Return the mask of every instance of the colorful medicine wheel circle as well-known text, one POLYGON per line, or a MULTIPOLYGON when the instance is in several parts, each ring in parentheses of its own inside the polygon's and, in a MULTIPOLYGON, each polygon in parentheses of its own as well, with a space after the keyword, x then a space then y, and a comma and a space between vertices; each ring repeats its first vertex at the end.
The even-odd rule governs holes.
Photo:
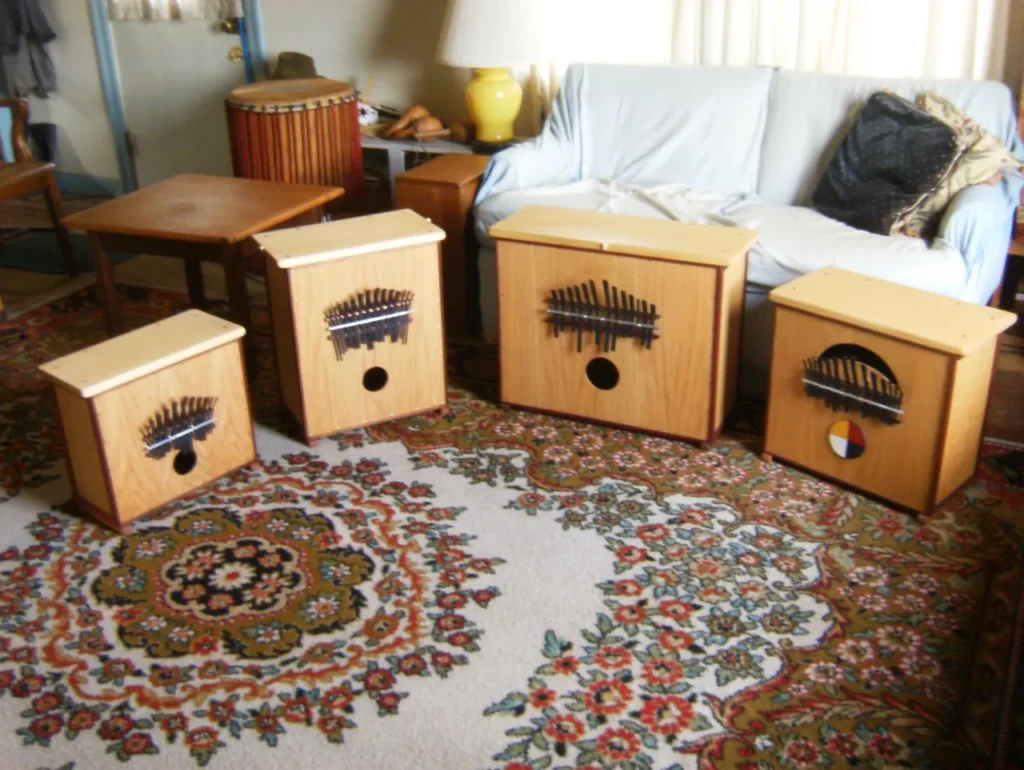
POLYGON ((849 420, 843 420, 833 423, 830 427, 828 433, 828 440, 831 448, 836 455, 844 459, 856 459, 864 454, 866 447, 866 440, 863 432, 857 424, 849 420))

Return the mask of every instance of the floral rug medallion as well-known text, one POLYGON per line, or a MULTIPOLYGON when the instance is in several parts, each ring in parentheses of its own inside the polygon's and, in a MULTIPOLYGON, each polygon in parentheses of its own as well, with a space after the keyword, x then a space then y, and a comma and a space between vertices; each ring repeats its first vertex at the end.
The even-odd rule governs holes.
MULTIPOLYGON (((452 388, 448 410, 335 436, 309 451, 276 414, 276 384, 265 335, 258 338, 265 367, 252 387, 261 467, 239 471, 160 511, 124 538, 71 511, 52 410, 35 365, 103 338, 99 308, 86 291, 0 326, 0 510, 5 524, 0 550, 0 753, 13 768, 239 767, 580 768, 658 768, 967 767, 983 763, 991 751, 986 724, 968 718, 997 700, 1005 656, 989 638, 1003 639, 1018 600, 1022 491, 1005 447, 986 446, 978 477, 934 519, 920 521, 788 468, 760 461, 740 435, 705 451, 680 443, 497 407, 492 403, 490 351, 454 346, 451 364, 468 388, 452 388)), ((180 308, 176 295, 127 289, 122 303, 131 324, 147 323, 180 308)))

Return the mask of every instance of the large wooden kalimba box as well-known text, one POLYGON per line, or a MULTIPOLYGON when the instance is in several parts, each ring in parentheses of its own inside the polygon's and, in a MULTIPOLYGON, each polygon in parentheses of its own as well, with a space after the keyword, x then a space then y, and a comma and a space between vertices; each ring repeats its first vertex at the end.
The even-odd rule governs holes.
POLYGON ((736 396, 747 252, 757 235, 747 230, 552 207, 530 206, 491 227, 497 243, 501 377, 501 400, 509 404, 703 442, 714 441, 736 396))
POLYGON ((774 329, 765 453, 916 511, 928 513, 973 476, 976 467, 999 334, 1015 322, 1015 315, 831 267, 806 275, 773 291, 774 329))
POLYGON ((43 364, 40 369, 53 385, 65 442, 74 500, 82 508, 121 533, 130 533, 133 520, 255 460, 256 454, 241 343, 243 327, 193 309, 43 364))
POLYGON ((283 403, 301 425, 306 442, 311 446, 323 436, 440 407, 446 403, 446 378, 441 296, 439 243, 445 232, 410 210, 396 211, 255 235, 267 255, 267 282, 283 403))

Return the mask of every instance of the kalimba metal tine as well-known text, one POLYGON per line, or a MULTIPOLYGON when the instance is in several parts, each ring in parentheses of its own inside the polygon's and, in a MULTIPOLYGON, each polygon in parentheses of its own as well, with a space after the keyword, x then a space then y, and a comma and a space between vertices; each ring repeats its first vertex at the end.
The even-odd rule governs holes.
POLYGON ((614 319, 612 315, 612 304, 609 283, 606 279, 603 279, 603 286, 605 298, 605 306, 602 315, 605 325, 604 352, 608 352, 614 324, 614 319))
POLYGON ((577 352, 582 352, 582 341, 585 325, 585 318, 579 317, 585 314, 585 307, 583 303, 579 287, 574 285, 571 289, 576 303, 575 309, 576 315, 575 324, 577 335, 577 352))
POLYGON ((618 292, 617 287, 613 285, 612 288, 613 313, 611 327, 612 332, 611 347, 613 353, 616 349, 616 344, 619 333, 619 309, 618 292))
POLYGON ((594 331, 596 341, 599 340, 599 336, 600 332, 594 319, 594 304, 591 300, 588 285, 584 282, 581 287, 586 309, 585 313, 588 317, 586 320, 586 327, 594 331))

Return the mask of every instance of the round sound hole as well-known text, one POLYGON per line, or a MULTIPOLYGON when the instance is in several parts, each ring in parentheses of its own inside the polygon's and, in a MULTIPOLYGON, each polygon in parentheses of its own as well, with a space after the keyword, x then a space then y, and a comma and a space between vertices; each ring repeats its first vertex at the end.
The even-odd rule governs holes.
POLYGON ((378 367, 372 367, 366 371, 363 377, 363 385, 366 390, 373 392, 379 391, 385 387, 388 381, 388 374, 385 369, 378 367))
POLYGON ((185 475, 191 472, 195 467, 197 463, 197 457, 194 451, 188 450, 182 450, 177 453, 173 460, 173 469, 179 475, 185 475))
POLYGON ((609 360, 605 358, 599 357, 593 359, 587 364, 586 371, 586 375, 591 384, 597 388, 603 390, 611 390, 618 384, 620 377, 618 368, 609 360))

